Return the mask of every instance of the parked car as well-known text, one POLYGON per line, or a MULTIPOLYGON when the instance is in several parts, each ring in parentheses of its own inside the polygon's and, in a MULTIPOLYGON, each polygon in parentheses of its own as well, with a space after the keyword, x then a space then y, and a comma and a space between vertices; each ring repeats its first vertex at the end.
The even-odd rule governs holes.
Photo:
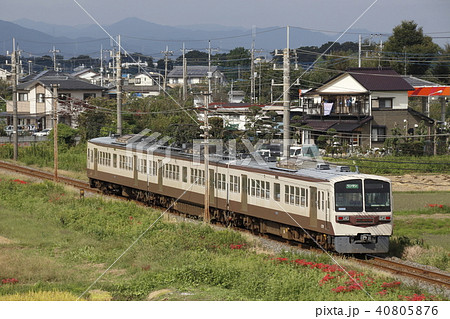
MULTIPOLYGON (((5 127, 5 132, 7 136, 11 136, 13 133, 13 125, 9 125, 5 127)), ((26 131, 26 128, 22 125, 18 125, 18 134, 20 135, 24 135, 26 131)))
POLYGON ((48 136, 51 130, 52 129, 43 129, 45 130, 35 132, 31 135, 39 137, 42 136, 48 136))

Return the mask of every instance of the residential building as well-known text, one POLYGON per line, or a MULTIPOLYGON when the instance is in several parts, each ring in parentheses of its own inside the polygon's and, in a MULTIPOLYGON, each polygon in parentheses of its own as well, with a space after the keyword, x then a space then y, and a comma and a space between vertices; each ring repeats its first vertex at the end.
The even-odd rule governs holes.
POLYGON ((71 77, 81 79, 79 80, 84 80, 92 84, 98 85, 102 85, 102 81, 103 81, 102 77, 100 73, 96 72, 89 68, 81 68, 81 70, 78 70, 70 75, 71 77))
MULTIPOLYGON (((212 84, 216 86, 225 83, 225 77, 223 73, 219 70, 217 66, 211 66, 211 74, 209 75, 209 66, 187 66, 187 74, 186 74, 188 86, 192 87, 193 85, 206 84, 208 83, 208 77, 210 76, 212 80, 212 84)), ((175 66, 170 72, 167 77, 168 83, 171 87, 183 84, 183 66, 175 66)))
POLYGON ((383 147, 386 137, 390 135, 394 127, 400 127, 410 134, 414 134, 414 129, 422 122, 430 128, 434 123, 432 119, 408 107, 408 91, 415 90, 408 82, 392 69, 360 68, 355 68, 338 75, 319 87, 304 94, 302 126, 307 128, 303 130, 303 143, 312 143, 314 138, 334 128, 344 144, 345 143, 354 146, 360 146, 372 148, 377 147, 383 147))
MULTIPOLYGON (((58 100, 58 122, 67 124, 73 127, 77 126, 76 117, 81 110, 79 107, 80 102, 85 101, 90 98, 95 97, 102 97, 104 88, 79 79, 73 78, 67 75, 61 74, 56 75, 36 77, 32 80, 27 82, 21 83, 17 86, 18 98, 18 113, 19 125, 35 125, 38 130, 53 127, 52 117, 53 107, 53 86, 57 86, 58 100)), ((7 110, 0 115, 7 118, 8 124, 12 124, 13 106, 12 101, 7 101, 7 110)))
POLYGON ((6 81, 10 81, 11 80, 12 76, 11 72, 8 71, 4 69, 0 68, 0 80, 6 81))

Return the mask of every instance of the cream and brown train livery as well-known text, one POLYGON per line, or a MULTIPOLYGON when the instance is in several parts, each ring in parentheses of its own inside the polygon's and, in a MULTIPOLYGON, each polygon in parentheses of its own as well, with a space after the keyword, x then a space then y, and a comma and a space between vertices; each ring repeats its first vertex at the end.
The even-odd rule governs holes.
MULTIPOLYGON (((296 170, 279 168, 273 163, 258 165, 249 160, 224 160, 210 160, 208 165, 210 221, 245 228, 257 233, 273 234, 294 241, 320 244, 324 248, 342 253, 386 253, 389 248, 389 238, 392 233, 392 198, 390 181, 383 177, 352 172, 347 169, 334 169, 325 164, 296 170)), ((94 138, 88 142, 87 157, 87 171, 91 186, 102 189, 106 193, 123 195, 155 205, 170 207, 185 215, 203 217, 205 196, 205 163, 186 153, 148 143, 141 143, 136 136, 128 140, 111 137, 94 138)))

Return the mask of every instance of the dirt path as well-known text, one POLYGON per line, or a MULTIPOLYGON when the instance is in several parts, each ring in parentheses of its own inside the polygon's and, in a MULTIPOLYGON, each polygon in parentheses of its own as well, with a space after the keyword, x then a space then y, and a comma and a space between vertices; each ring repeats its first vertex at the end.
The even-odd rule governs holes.
POLYGON ((412 191, 450 191, 450 175, 445 174, 427 175, 414 175, 406 174, 408 175, 394 176, 385 176, 391 179, 393 187, 393 191, 401 192, 412 191))

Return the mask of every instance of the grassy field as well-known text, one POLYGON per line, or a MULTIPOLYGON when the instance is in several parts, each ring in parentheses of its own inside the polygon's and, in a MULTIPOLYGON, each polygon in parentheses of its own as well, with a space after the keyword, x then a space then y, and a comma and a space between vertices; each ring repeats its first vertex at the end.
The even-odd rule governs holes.
POLYGON ((261 252, 261 248, 239 233, 228 230, 215 231, 211 227, 196 223, 176 223, 165 218, 157 221, 159 213, 132 203, 92 197, 80 199, 78 193, 49 182, 35 182, 21 179, 16 176, 0 176, 0 281, 0 300, 73 300, 79 297, 86 300, 327 300, 435 300, 443 297, 429 295, 416 287, 410 287, 378 273, 356 268, 347 261, 342 261, 349 273, 359 284, 357 285, 327 257, 286 253, 277 256, 261 252), (113 267, 84 295, 85 290, 114 262, 113 267), (119 256, 147 229, 145 235, 118 260, 119 256))

